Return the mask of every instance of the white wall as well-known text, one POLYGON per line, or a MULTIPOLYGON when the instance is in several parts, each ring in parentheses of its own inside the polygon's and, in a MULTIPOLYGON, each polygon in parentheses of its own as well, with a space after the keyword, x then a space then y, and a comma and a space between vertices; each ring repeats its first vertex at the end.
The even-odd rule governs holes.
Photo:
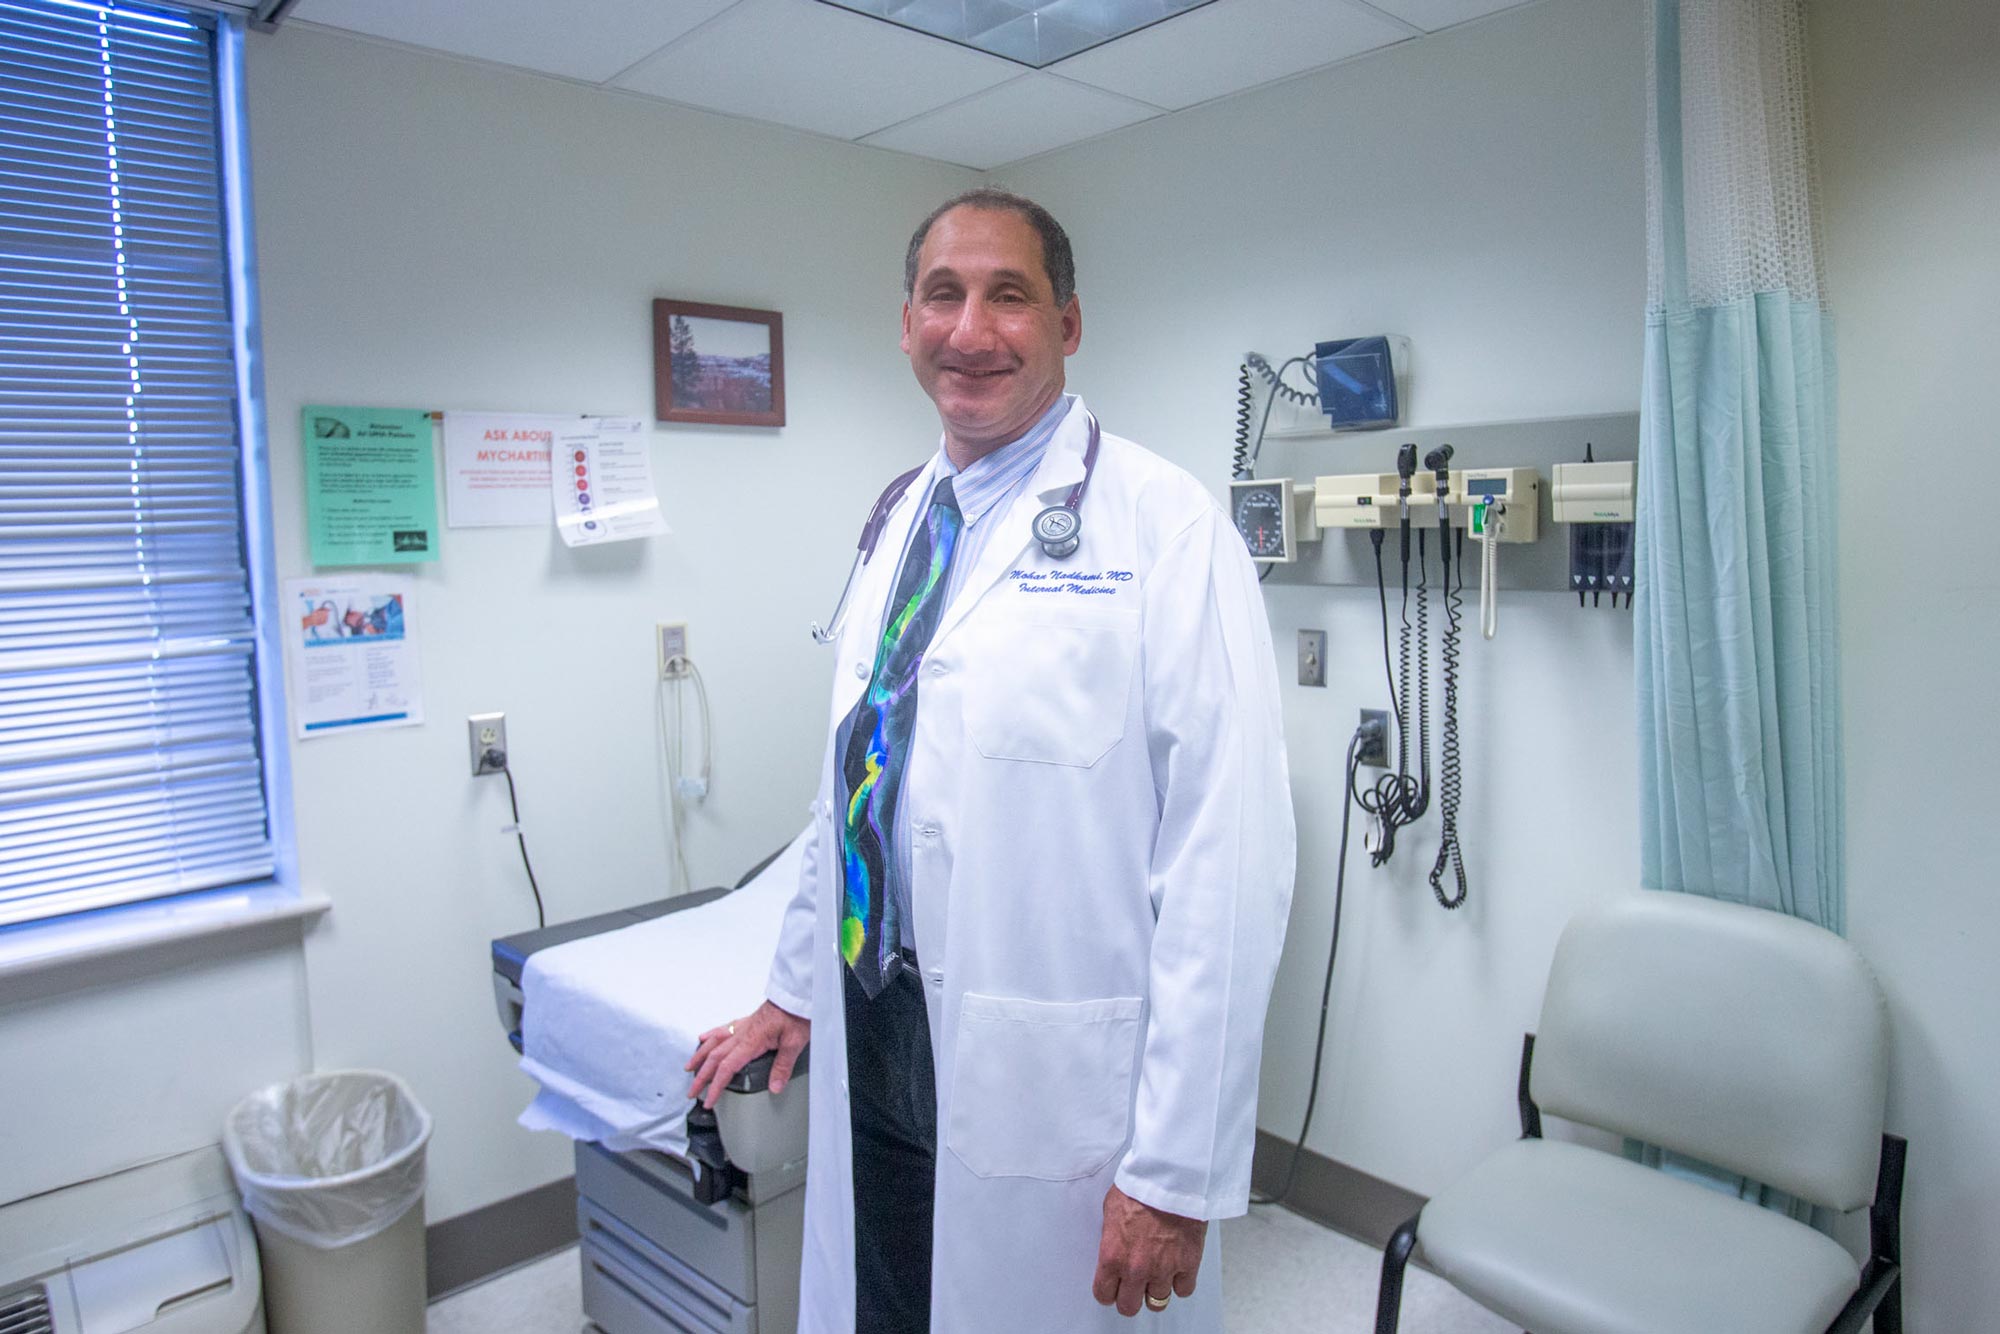
POLYGON ((650 439, 672 536, 577 552, 545 529, 445 530, 440 562, 415 568, 428 718, 424 727, 297 743, 294 770, 302 877, 334 905, 306 942, 314 1055, 319 1066, 377 1065, 403 1074, 437 1117, 429 1216, 446 1218, 565 1174, 568 1142, 512 1125, 531 1092, 502 1036, 490 999, 488 940, 535 923, 499 780, 468 778, 464 714, 505 709, 530 848, 552 921, 626 905, 670 893, 669 844, 655 737, 653 622, 684 619, 715 705, 714 792, 689 824, 688 855, 697 884, 729 881, 803 825, 816 774, 828 663, 805 629, 831 609, 858 521, 882 481, 923 455, 937 428, 896 347, 902 238, 930 205, 975 178, 958 169, 290 25, 251 44, 249 85, 280 574, 309 573, 297 440, 303 403, 652 414, 651 298, 677 295, 784 312, 789 424, 784 430, 656 428, 650 439))
POLYGON ((1984 469, 1995 450, 1993 362, 2000 329, 2000 18, 1988 0, 1940 0, 1924 6, 1883 6, 1870 0, 1815 0, 1810 16, 1830 301, 1839 329, 1840 516, 1847 534, 1840 573, 1848 778, 1847 843, 1850 935, 1881 973, 1894 1018, 1890 1123, 1912 1141, 1905 1235, 1912 1334, 1992 1328, 2000 1308, 2000 1273, 1991 1262, 2000 1223, 2000 1159, 1993 1126, 2000 1103, 2000 990, 1993 958, 2000 913, 1989 843, 2000 727, 1992 691, 2000 645, 2000 587, 1992 552, 1993 508, 1987 487, 1948 484, 1930 489, 1918 532, 1879 529, 1880 499, 1919 475, 1945 476, 1960 463, 1984 469))
POLYGON ((302 966, 295 927, 287 926, 144 954, 10 979, 0 986, 0 1070, 7 1072, 0 1096, 0 1204, 217 1142, 226 1111, 247 1091, 310 1068, 302 966))
MULTIPOLYGON (((1236 367, 1245 348, 1288 357, 1328 337, 1390 330, 1414 339, 1415 426, 1637 410, 1644 289, 1643 162, 1644 44, 1638 0, 1554 0, 1078 147, 999 174, 1061 216, 1076 241, 1086 334, 1070 378, 1106 421, 1222 487, 1228 475, 1236 367)), ((1327 1059, 1311 1148, 1426 1194, 1517 1132, 1512 1091, 1520 1034, 1533 1026, 1556 934, 1576 907, 1636 881, 1636 784, 1630 615, 1580 610, 1562 594, 1522 594, 1509 599, 1499 640, 1481 643, 1471 622, 1461 703, 1467 788, 1460 830, 1473 889, 1467 908, 1447 916, 1423 882, 1438 840, 1435 814, 1406 831, 1395 865, 1371 872, 1355 829, 1327 1059)), ((1361 707, 1387 707, 1375 591, 1291 584, 1282 573, 1265 586, 1281 661, 1300 846, 1298 894, 1266 1038, 1260 1126, 1290 1139, 1302 1114, 1332 911, 1344 751, 1361 707), (1327 689, 1296 687, 1291 645, 1300 627, 1327 628, 1332 643, 1327 689)), ((1393 439, 1267 444, 1263 473, 1302 475, 1393 467, 1393 439)))

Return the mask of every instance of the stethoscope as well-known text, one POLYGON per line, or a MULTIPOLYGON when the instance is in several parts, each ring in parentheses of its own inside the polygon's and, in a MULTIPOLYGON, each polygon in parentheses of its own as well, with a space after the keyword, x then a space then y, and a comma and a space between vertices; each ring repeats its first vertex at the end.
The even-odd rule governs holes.
MULTIPOLYGON (((1031 526, 1032 537, 1052 560, 1065 560, 1079 548, 1082 530, 1079 508, 1094 473, 1101 437, 1100 427, 1094 415, 1087 412, 1088 436, 1084 460, 1084 475, 1061 504, 1045 508, 1036 515, 1031 526)), ((921 465, 896 477, 878 498, 862 530, 855 557, 830 622, 824 629, 816 622, 811 627, 812 638, 823 645, 834 641, 845 619, 854 582, 872 557, 891 511, 924 469, 921 465)))

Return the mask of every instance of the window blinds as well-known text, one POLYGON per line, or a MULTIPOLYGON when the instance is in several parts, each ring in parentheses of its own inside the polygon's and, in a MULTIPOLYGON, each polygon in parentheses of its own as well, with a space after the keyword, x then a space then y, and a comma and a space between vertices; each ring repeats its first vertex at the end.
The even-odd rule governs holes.
POLYGON ((256 716, 253 620, 244 552, 236 394, 212 31, 170 14, 45 0, 0 0, 0 924, 268 877, 273 871, 256 716))

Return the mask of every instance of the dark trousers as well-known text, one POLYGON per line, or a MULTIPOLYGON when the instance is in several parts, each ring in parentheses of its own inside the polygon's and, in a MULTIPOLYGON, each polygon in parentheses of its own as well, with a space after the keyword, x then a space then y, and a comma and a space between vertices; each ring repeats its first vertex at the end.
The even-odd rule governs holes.
POLYGON ((849 971, 843 968, 855 1214, 856 1334, 929 1334, 936 1128, 935 1084, 925 998, 920 972, 911 966, 900 971, 872 1002, 849 971))

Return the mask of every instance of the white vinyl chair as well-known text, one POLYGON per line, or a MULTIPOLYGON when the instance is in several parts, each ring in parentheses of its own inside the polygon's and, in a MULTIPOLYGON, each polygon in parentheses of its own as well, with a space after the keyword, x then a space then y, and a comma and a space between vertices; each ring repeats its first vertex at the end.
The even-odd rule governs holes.
POLYGON ((1873 1317, 1876 1334, 1900 1334, 1900 1209, 1905 1143, 1883 1132, 1887 1057, 1887 1010, 1871 971, 1850 944, 1826 930, 1781 914, 1675 893, 1645 892, 1587 911, 1570 922, 1557 947, 1537 1034, 1524 1041, 1518 1094, 1523 1135, 1431 1199, 1392 1239, 1384 1255, 1376 1334, 1396 1332, 1404 1267, 1413 1256, 1475 1301, 1535 1334, 1857 1334, 1873 1317), (1541 1138, 1542 1112, 1696 1158, 1839 1213, 1870 1207, 1871 1257, 1864 1266, 1827 1235, 1781 1214, 1595 1148, 1541 1138))

